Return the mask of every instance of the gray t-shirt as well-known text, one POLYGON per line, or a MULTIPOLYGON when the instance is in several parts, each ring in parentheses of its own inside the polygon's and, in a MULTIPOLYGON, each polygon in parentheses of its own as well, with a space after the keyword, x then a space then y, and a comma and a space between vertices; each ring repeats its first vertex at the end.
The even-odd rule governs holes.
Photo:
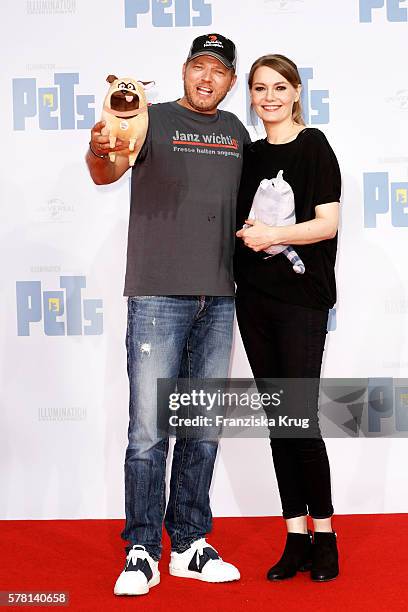
POLYGON ((128 238, 127 264, 124 295, 201 295, 234 296, 234 287, 232 265, 237 194, 241 175, 243 147, 250 143, 249 133, 233 113, 218 110, 213 116, 187 110, 175 101, 149 106, 149 127, 145 143, 132 171, 131 203, 128 238))

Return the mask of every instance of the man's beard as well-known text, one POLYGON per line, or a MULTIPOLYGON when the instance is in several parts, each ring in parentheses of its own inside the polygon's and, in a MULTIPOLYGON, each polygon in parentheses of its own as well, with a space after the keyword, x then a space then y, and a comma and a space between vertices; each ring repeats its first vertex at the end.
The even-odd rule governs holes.
POLYGON ((184 94, 186 99, 191 107, 195 110, 199 112, 206 112, 215 111, 219 105, 224 99, 229 91, 226 91, 223 95, 218 97, 215 101, 208 102, 207 104, 205 100, 200 100, 198 104, 195 103, 186 86, 186 84, 184 81, 184 94))

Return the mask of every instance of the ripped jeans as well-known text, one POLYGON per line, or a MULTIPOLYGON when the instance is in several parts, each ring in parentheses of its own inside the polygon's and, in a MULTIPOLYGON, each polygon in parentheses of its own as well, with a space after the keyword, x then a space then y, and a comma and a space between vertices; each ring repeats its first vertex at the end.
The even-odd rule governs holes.
POLYGON ((169 499, 166 510, 165 487, 166 463, 169 437, 157 434, 157 378, 227 378, 232 339, 234 297, 188 296, 137 296, 128 298, 128 320, 126 340, 130 389, 128 443, 125 460, 125 500, 126 524, 121 537, 133 544, 142 544, 156 561, 160 558, 163 520, 170 537, 173 551, 183 552, 196 540, 202 538, 211 530, 212 520, 209 498, 209 492, 218 445, 214 440, 180 437, 176 441, 173 454, 169 499))

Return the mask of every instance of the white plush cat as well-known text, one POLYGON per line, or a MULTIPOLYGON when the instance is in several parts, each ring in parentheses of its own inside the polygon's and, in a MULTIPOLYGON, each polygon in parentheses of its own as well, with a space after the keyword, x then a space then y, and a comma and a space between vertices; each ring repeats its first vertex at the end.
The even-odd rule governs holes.
MULTIPOLYGON (((283 178, 283 170, 280 170, 276 178, 262 180, 256 192, 248 218, 258 220, 268 225, 275 226, 284 226, 291 225, 296 223, 294 194, 292 188, 283 178)), ((293 247, 285 245, 270 246, 265 252, 272 256, 282 253, 288 258, 292 265, 295 272, 301 274, 305 273, 305 267, 302 261, 297 254, 293 247)))

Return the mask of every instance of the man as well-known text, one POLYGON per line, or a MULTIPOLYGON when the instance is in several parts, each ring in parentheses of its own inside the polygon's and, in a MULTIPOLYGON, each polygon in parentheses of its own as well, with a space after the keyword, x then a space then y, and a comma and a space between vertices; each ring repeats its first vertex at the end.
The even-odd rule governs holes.
MULTIPOLYGON (((237 568, 223 561, 204 538, 211 529, 209 491, 218 444, 214 439, 178 437, 174 448, 169 501, 165 512, 165 471, 169 437, 157 433, 157 378, 225 378, 228 374, 234 307, 234 286, 232 272, 236 197, 240 179, 243 147, 251 142, 247 131, 233 113, 218 110, 218 106, 235 84, 236 51, 233 42, 218 34, 208 34, 194 39, 183 68, 184 96, 177 101, 154 105, 149 108, 149 127, 146 140, 133 167, 125 291, 128 301, 127 347, 130 388, 130 417, 125 465, 125 494, 126 522, 122 537, 130 542, 125 568, 117 580, 114 591, 118 595, 136 595, 145 593, 160 581, 158 563, 161 553, 161 536, 163 520, 171 539, 170 574, 213 582, 224 582, 240 579, 237 568)), ((99 185, 118 180, 128 169, 127 143, 120 141, 110 150, 108 136, 101 136, 102 121, 94 126, 86 159, 93 181, 99 185), (114 164, 107 157, 108 151, 117 151, 114 164)))

